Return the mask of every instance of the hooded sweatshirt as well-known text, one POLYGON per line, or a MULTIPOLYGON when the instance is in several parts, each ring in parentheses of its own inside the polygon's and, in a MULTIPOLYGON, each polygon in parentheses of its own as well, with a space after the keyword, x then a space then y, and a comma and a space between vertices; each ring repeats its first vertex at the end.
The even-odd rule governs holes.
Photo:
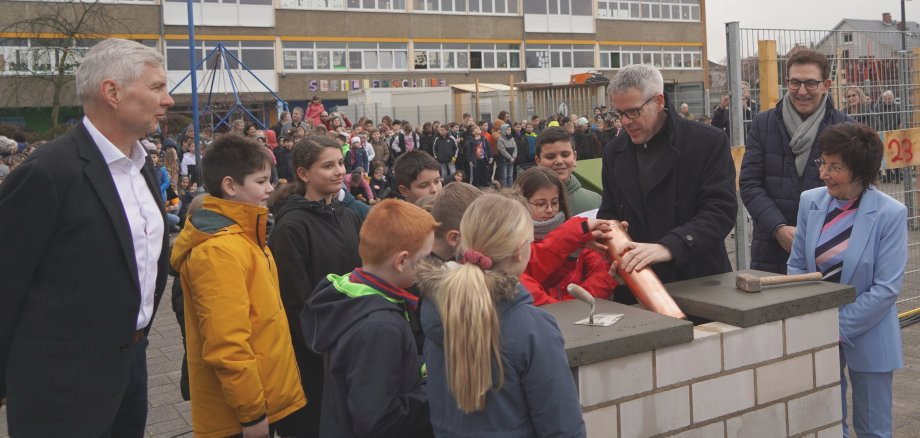
POLYGON ((601 203, 601 195, 587 189, 583 188, 576 175, 572 174, 565 185, 568 201, 572 215, 577 215, 581 213, 599 208, 601 203))
POLYGON ((301 315, 304 337, 313 350, 327 357, 320 437, 337 438, 360 437, 431 437, 428 407, 421 364, 407 314, 417 302, 410 294, 361 269, 352 272, 342 276, 330 274, 317 287, 301 315))
MULTIPOLYGON (((431 424, 438 437, 478 438, 585 437, 586 433, 577 392, 564 349, 564 341, 554 318, 547 312, 534 306, 531 294, 518 283, 516 278, 510 276, 498 282, 501 291, 492 291, 499 317, 504 383, 500 389, 494 386, 486 393, 485 410, 468 414, 462 413, 448 387, 444 348, 444 329, 437 305, 437 293, 446 273, 421 264, 419 268, 419 285, 426 297, 421 308, 421 321, 425 336, 424 359, 429 373, 428 394, 431 412, 431 424)), ((496 386, 499 378, 492 376, 496 386)))
POLYGON ((347 273, 361 264, 358 252, 358 239, 361 223, 355 213, 335 199, 330 204, 306 200, 303 195, 294 194, 275 205, 275 224, 269 239, 269 246, 276 255, 279 275, 282 302, 288 318, 290 334, 292 339, 304 390, 311 401, 304 412, 312 431, 317 430, 321 411, 324 376, 323 358, 311 351, 304 340, 300 326, 300 314, 315 287, 330 273, 347 273))
POLYGON ((277 270, 271 251, 265 246, 267 208, 206 196, 202 209, 192 216, 176 240, 171 255, 171 265, 180 275, 184 297, 186 336, 193 425, 196 437, 223 437, 241 433, 241 423, 253 423, 267 416, 269 422, 274 423, 306 405, 288 330, 288 322, 279 295, 277 270))

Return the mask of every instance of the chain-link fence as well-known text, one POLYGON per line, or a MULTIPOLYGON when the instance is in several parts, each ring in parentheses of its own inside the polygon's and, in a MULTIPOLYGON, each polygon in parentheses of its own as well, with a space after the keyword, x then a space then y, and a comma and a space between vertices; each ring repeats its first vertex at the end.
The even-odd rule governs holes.
MULTIPOLYGON (((920 48, 920 37, 895 31, 835 31, 756 29, 738 29, 735 36, 729 23, 729 57, 736 56, 735 60, 729 59, 729 70, 734 66, 740 71, 740 79, 749 85, 749 100, 746 105, 759 106, 761 111, 771 110, 786 92, 786 58, 799 47, 807 47, 823 53, 829 59, 831 86, 828 94, 836 108, 843 111, 856 121, 864 123, 881 132, 884 140, 888 131, 920 127, 920 48)), ((909 239, 908 246, 909 255, 904 287, 898 302, 902 309, 920 306, 920 232, 918 228, 918 207, 917 166, 899 167, 900 162, 883 163, 878 188, 908 206, 909 239)), ((741 84, 729 74, 730 89, 746 94, 741 84)), ((741 233, 750 241, 749 228, 741 233)), ((743 144, 743 140, 734 140, 732 144, 743 144)), ((887 144, 889 148, 898 146, 887 144)))

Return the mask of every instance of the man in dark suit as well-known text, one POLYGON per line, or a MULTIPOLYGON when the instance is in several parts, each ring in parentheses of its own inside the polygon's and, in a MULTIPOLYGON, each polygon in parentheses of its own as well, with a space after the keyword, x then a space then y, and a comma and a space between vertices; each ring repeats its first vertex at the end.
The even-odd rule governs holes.
MULTIPOLYGON (((619 135, 605 147, 602 165, 603 195, 597 218, 628 221, 628 231, 634 241, 620 266, 627 272, 650 267, 664 283, 732 271, 724 241, 733 226, 738 207, 734 188, 735 174, 727 136, 719 129, 679 117, 665 98, 661 73, 652 66, 636 64, 625 67, 612 79, 608 88, 612 107, 619 115, 626 135, 619 135)), ((618 299, 630 300, 630 293, 616 294, 618 299)))
POLYGON ((0 395, 6 401, 9 433, 15 437, 143 437, 147 411, 146 337, 167 278, 168 236, 160 197, 151 163, 138 139, 155 130, 174 100, 168 94, 163 57, 156 50, 131 41, 108 38, 90 49, 76 72, 76 87, 86 117, 71 131, 47 143, 12 172, 0 188, 0 228, 5 236, 0 262, 0 395))

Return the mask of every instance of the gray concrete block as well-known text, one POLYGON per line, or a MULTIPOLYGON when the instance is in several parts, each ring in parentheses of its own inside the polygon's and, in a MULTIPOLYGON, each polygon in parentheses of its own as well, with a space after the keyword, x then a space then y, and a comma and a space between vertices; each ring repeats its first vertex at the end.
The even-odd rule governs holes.
POLYGON ((837 307, 855 300, 855 289, 851 286, 827 282, 806 282, 764 287, 761 292, 753 293, 744 292, 737 289, 735 280, 737 272, 748 273, 760 276, 776 275, 761 271, 745 270, 666 284, 666 288, 684 313, 699 318, 721 322, 740 327, 748 327, 837 307))
POLYGON ((573 323, 589 316, 589 308, 586 304, 575 301, 560 302, 541 307, 555 317, 563 336, 570 367, 575 367, 672 345, 693 341, 693 327, 691 322, 657 314, 640 308, 604 300, 598 300, 596 304, 596 313, 621 313, 625 316, 611 327, 598 327, 577 325, 573 323))

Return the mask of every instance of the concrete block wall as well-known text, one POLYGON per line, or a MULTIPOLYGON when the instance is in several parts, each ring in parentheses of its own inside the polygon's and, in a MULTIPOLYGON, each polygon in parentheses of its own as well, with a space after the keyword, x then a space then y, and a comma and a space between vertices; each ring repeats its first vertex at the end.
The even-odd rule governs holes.
POLYGON ((838 326, 837 308, 745 328, 714 322, 695 327, 693 342, 586 365, 577 369, 579 393, 589 437, 622 438, 663 436, 692 437, 812 437, 839 436, 841 415, 839 375, 838 326))

